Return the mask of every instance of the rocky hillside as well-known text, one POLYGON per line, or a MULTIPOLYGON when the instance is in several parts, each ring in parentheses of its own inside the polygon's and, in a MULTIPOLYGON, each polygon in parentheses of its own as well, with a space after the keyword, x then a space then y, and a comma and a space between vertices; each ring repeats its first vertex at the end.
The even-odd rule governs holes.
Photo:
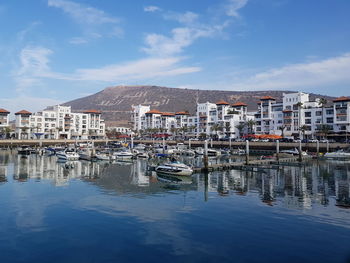
MULTIPOLYGON (((151 108, 157 109, 161 111, 167 111, 171 112, 187 110, 192 113, 195 113, 196 102, 215 102, 222 99, 230 103, 241 101, 247 103, 249 110, 255 110, 260 97, 267 95, 275 97, 280 102, 282 98, 282 94, 289 91, 246 91, 248 92, 236 91, 204 90, 197 90, 173 88, 154 86, 117 86, 106 88, 98 93, 71 101, 64 104, 72 106, 72 109, 78 111, 89 109, 96 109, 101 110, 108 125, 126 125, 130 119, 131 105, 136 105, 140 104, 147 105, 151 105, 151 108)), ((331 97, 316 95, 311 95, 311 98, 320 97, 325 97, 330 100, 331 97)))

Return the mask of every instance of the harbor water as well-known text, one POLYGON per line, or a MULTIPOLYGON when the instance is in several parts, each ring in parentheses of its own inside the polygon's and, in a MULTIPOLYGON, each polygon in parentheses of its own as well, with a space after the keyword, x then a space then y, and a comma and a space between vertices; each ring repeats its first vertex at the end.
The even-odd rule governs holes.
MULTIPOLYGON (((350 262, 350 163, 335 161, 311 161, 305 165, 288 165, 253 172, 236 170, 212 172, 208 174, 196 174, 180 182, 167 177, 146 173, 147 160, 134 160, 130 162, 98 162, 78 161, 67 163, 58 162, 56 156, 41 156, 33 154, 25 157, 3 150, 0 155, 0 262, 203 262, 350 262)), ((189 164, 196 165, 196 158, 185 160, 189 164)))

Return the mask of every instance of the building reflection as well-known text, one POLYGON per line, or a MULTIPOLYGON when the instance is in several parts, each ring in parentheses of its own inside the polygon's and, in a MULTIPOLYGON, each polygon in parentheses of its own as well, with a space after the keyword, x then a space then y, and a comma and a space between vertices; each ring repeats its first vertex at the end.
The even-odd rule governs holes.
MULTIPOLYGON (((169 191, 174 189, 186 191, 204 191, 204 199, 208 200, 209 195, 218 195, 223 197, 233 195, 243 196, 253 194, 258 195, 262 203, 271 206, 278 204, 284 207, 294 209, 310 209, 314 205, 326 206, 330 204, 343 208, 350 208, 350 163, 326 161, 319 162, 315 161, 302 166, 282 166, 257 172, 234 170, 213 172, 206 175, 200 174, 193 175, 192 180, 187 184, 174 188, 159 180, 155 174, 146 173, 147 160, 139 160, 127 163, 118 163, 78 161, 60 164, 55 156, 48 156, 30 155, 25 157, 0 152, 0 184, 4 184, 11 178, 16 181, 25 182, 31 179, 36 180, 48 180, 56 186, 68 185, 70 180, 79 179, 83 181, 90 182, 107 191, 111 191, 115 194, 150 194, 169 191)), ((201 160, 192 158, 187 162, 195 166, 200 164, 201 160)))

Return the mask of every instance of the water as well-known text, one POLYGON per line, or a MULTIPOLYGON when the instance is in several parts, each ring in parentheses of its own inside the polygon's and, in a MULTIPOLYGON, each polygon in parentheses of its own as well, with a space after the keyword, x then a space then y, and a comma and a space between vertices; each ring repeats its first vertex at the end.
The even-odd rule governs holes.
POLYGON ((145 174, 146 161, 138 161, 134 163, 102 163, 76 162, 73 169, 66 169, 64 164, 58 163, 55 157, 42 157, 34 155, 24 158, 1 151, 0 158, 0 262, 190 262, 350 262, 350 164, 335 162, 313 162, 304 167, 285 167, 279 170, 270 170, 266 173, 256 173, 240 171, 213 172, 207 178, 201 174, 194 175, 191 181, 181 184, 167 183, 145 174))

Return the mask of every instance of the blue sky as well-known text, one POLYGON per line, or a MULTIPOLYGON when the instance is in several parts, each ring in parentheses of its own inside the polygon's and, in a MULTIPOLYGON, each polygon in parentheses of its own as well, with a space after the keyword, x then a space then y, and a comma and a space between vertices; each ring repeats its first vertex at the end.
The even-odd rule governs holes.
POLYGON ((52 105, 95 93, 108 86, 121 85, 156 85, 185 88, 229 90, 297 90, 337 96, 349 95, 350 71, 350 1, 346 0, 180 0, 135 0, 131 1, 91 0, 70 1, 62 0, 0 1, 0 73, 1 85, 0 108, 16 111, 24 108, 33 111, 52 105))

